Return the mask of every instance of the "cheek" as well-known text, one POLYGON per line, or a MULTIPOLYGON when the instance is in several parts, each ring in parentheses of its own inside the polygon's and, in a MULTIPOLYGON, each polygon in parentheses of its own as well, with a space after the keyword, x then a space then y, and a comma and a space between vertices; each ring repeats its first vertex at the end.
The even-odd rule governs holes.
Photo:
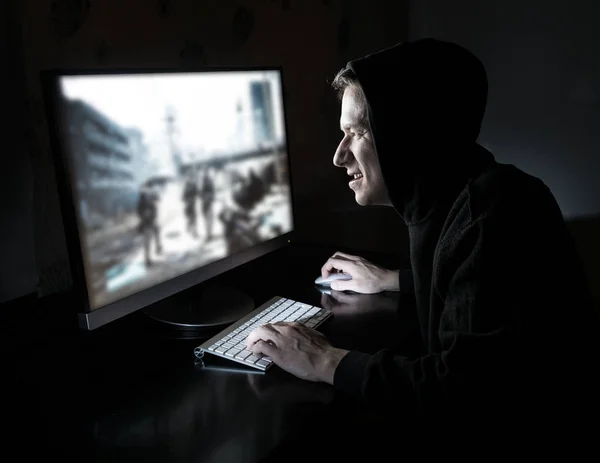
POLYGON ((368 175, 372 177, 376 176, 377 172, 377 161, 368 151, 366 152, 362 151, 361 156, 357 156, 357 159, 363 173, 363 174, 368 175))
POLYGON ((359 146, 353 151, 354 155, 354 157, 359 165, 363 173, 370 170, 368 153, 365 152, 364 148, 363 148, 359 146))

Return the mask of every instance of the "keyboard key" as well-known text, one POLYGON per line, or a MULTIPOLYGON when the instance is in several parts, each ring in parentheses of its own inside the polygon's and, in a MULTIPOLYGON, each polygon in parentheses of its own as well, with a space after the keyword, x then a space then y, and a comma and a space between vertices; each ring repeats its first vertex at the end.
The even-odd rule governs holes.
POLYGON ((245 342, 241 342, 237 344, 236 343, 236 347, 235 345, 234 348, 240 351, 245 349, 246 348, 246 344, 245 342))
POLYGON ((216 349, 215 348, 215 352, 220 354, 224 354, 228 349, 221 346, 216 349))
POLYGON ((262 357, 257 356, 253 354, 251 355, 245 359, 245 361, 253 364, 261 358, 262 357))
POLYGON ((251 355, 252 355, 252 352, 249 351, 244 349, 245 350, 240 351, 235 357, 235 358, 240 360, 244 360, 251 355))
POLYGON ((234 357, 242 350, 235 348, 233 348, 229 350, 224 354, 229 357, 234 357))
POLYGON ((272 363, 272 361, 268 361, 264 359, 262 359, 257 362, 256 363, 257 367, 258 366, 266 367, 272 363))

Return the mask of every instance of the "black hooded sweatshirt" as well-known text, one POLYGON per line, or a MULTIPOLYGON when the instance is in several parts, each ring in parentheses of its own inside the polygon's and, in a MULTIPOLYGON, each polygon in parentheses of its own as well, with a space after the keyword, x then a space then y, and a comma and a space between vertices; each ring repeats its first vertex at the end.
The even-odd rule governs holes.
POLYGON ((491 153, 476 143, 487 100, 487 77, 482 63, 472 54, 455 44, 429 39, 401 44, 349 63, 367 99, 370 128, 391 202, 409 228, 411 273, 401 273, 401 291, 414 290, 422 341, 420 357, 407 359, 388 348, 372 355, 354 351, 347 354, 336 369, 333 383, 337 389, 396 413, 416 412, 427 421, 491 418, 499 420, 517 414, 519 421, 557 415, 574 406, 573 397, 583 398, 594 375, 597 319, 590 302, 589 291, 560 210, 551 192, 540 180, 511 165, 497 163, 491 153))

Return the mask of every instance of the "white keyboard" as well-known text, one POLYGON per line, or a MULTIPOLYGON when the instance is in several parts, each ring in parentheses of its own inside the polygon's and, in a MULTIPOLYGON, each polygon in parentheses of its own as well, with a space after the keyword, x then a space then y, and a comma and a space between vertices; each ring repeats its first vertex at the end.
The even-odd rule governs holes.
POLYGON ((275 297, 270 300, 194 349, 194 354, 201 359, 205 353, 213 354, 266 372, 271 367, 272 361, 268 356, 255 355, 246 349, 246 338, 254 329, 267 323, 286 322, 298 322, 312 328, 316 328, 333 315, 331 311, 292 300, 280 297, 275 297))

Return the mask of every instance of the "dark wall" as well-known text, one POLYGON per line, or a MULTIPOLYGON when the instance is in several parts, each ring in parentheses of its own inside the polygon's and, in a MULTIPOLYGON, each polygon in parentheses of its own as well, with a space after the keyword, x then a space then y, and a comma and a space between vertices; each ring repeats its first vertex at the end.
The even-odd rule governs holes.
POLYGON ((593 293, 600 311, 600 141, 600 61, 597 54, 600 49, 600 2, 593 0, 559 1, 535 0, 524 1, 514 0, 463 0, 450 2, 443 0, 414 0, 409 3, 409 37, 413 39, 429 36, 456 42, 473 51, 487 67, 490 89, 488 106, 479 142, 494 152, 498 161, 513 164, 545 181, 556 197, 571 230, 592 286, 593 293))
POLYGON ((21 110, 16 128, 9 128, 8 136, 20 152, 19 163, 12 159, 4 175, 18 181, 19 187, 11 186, 11 194, 2 193, 3 210, 19 201, 27 206, 19 207, 19 218, 11 216, 11 232, 10 249, 19 251, 12 260, 29 266, 18 271, 7 260, 2 263, 2 287, 12 288, 11 297, 35 288, 33 277, 39 276, 38 293, 42 295, 68 288, 71 283, 44 114, 44 103, 40 92, 39 71, 50 68, 139 67, 223 65, 283 65, 297 225, 301 237, 372 249, 386 248, 385 242, 392 242, 392 250, 401 248, 398 236, 403 233, 401 223, 392 211, 364 210, 355 205, 344 172, 337 172, 331 162, 339 137, 339 106, 328 84, 337 70, 350 59, 403 40, 405 36, 405 2, 391 0, 207 0, 9 0, 4 3, 13 9, 4 15, 16 31, 11 40, 17 45, 12 85, 3 88, 15 89, 13 107, 21 110), (25 289, 17 290, 16 281, 28 282, 25 289), (30 262, 35 254, 36 264, 30 262))
POLYGON ((480 140, 482 144, 491 149, 499 161, 513 164, 544 180, 554 193, 567 219, 600 214, 600 133, 597 128, 600 124, 600 61, 597 56, 600 45, 600 2, 593 0, 558 1, 534 0, 494 0, 490 1, 464 0, 449 2, 442 0, 415 0, 410 3, 409 34, 411 38, 431 36, 456 42, 473 51, 486 65, 489 81, 489 101, 480 140))
POLYGON ((29 142, 31 138, 31 126, 25 106, 25 88, 23 62, 20 50, 20 32, 15 23, 8 19, 14 15, 10 2, 1 2, 0 7, 0 62, 3 68, 0 74, 0 88, 5 90, 2 100, 3 117, 0 126, 1 154, 0 183, 0 203, 2 207, 2 223, 0 233, 0 302, 13 299, 34 291, 37 281, 37 273, 34 254, 33 213, 33 182, 30 157, 32 146, 29 142))

